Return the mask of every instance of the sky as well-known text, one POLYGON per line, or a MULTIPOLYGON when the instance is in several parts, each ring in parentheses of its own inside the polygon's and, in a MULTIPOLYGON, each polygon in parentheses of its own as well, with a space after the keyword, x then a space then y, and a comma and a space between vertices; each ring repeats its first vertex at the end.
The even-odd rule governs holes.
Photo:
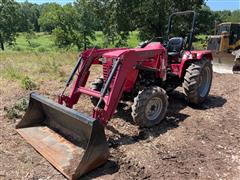
MULTIPOLYGON (((209 7, 213 10, 215 11, 218 10, 235 10, 240 9, 240 0, 207 0, 206 2, 209 7)), ((40 4, 50 2, 56 2, 63 5, 67 3, 70 3, 75 1, 73 0, 28 0, 28 2, 30 2, 40 4)), ((15 0, 18 2, 23 2, 26 0, 15 0)))

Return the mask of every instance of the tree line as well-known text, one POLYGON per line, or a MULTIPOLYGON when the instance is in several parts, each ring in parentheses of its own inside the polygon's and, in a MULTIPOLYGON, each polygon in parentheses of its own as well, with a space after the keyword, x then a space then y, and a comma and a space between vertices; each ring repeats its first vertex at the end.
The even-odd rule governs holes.
MULTIPOLYGON (((167 21, 170 14, 177 11, 190 10, 195 10, 198 14, 196 29, 196 34, 212 34, 216 22, 219 23, 227 21, 236 22, 240 20, 240 10, 232 11, 213 11, 205 5, 204 0, 130 0, 77 0, 73 3, 70 3, 62 6, 56 3, 46 3, 41 5, 27 2, 22 3, 18 3, 14 0, 0 0, 0 47, 4 51, 4 44, 14 45, 16 37, 19 32, 24 32, 30 34, 37 32, 46 32, 52 34, 56 45, 61 48, 75 46, 79 49, 88 48, 91 44, 91 39, 95 39, 95 31, 102 31, 104 35, 104 39, 105 45, 112 44, 115 46, 125 46, 130 31, 139 31, 139 39, 144 40, 154 37, 165 36, 167 21)), ((182 33, 186 27, 179 23, 180 29, 176 33, 182 33)), ((189 17, 182 21, 188 21, 189 17)))

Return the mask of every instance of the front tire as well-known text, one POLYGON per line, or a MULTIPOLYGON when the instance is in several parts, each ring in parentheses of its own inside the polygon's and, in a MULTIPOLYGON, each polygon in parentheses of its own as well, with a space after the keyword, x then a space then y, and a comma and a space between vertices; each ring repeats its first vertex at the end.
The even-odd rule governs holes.
POLYGON ((134 98, 134 102, 132 106, 132 116, 135 123, 137 124, 141 127, 151 127, 161 122, 164 118, 166 114, 168 105, 168 97, 164 89, 161 88, 157 86, 154 86, 146 88, 138 93, 138 95, 134 98))
POLYGON ((187 68, 186 73, 184 77, 183 87, 183 91, 188 102, 192 104, 199 104, 203 102, 207 97, 209 93, 211 87, 212 81, 212 66, 211 62, 204 59, 200 60, 202 61, 198 61, 194 62, 187 68))

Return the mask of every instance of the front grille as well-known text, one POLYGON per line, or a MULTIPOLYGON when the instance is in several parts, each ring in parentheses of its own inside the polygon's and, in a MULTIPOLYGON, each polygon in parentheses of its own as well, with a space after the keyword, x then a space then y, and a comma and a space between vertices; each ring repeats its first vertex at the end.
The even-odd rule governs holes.
POLYGON ((112 68, 112 64, 111 64, 108 62, 107 62, 103 64, 103 76, 105 82, 107 80, 112 68))
MULTIPOLYGON (((112 68, 112 61, 107 61, 107 62, 103 64, 103 74, 104 82, 106 82, 111 72, 112 68)), ((112 84, 115 78, 116 74, 113 76, 112 82, 112 84)))

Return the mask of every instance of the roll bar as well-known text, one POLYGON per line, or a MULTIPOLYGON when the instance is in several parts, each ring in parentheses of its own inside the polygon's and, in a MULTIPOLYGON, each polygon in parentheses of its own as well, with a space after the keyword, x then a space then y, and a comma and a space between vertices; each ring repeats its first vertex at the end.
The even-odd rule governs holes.
POLYGON ((192 46, 192 41, 194 33, 195 26, 196 16, 196 12, 191 10, 187 10, 189 11, 176 12, 171 14, 169 18, 168 22, 167 37, 169 41, 169 34, 171 33, 172 27, 171 28, 173 16, 180 16, 188 14, 192 14, 193 16, 192 22, 192 26, 190 32, 188 43, 188 48, 186 49, 191 50, 192 46))

